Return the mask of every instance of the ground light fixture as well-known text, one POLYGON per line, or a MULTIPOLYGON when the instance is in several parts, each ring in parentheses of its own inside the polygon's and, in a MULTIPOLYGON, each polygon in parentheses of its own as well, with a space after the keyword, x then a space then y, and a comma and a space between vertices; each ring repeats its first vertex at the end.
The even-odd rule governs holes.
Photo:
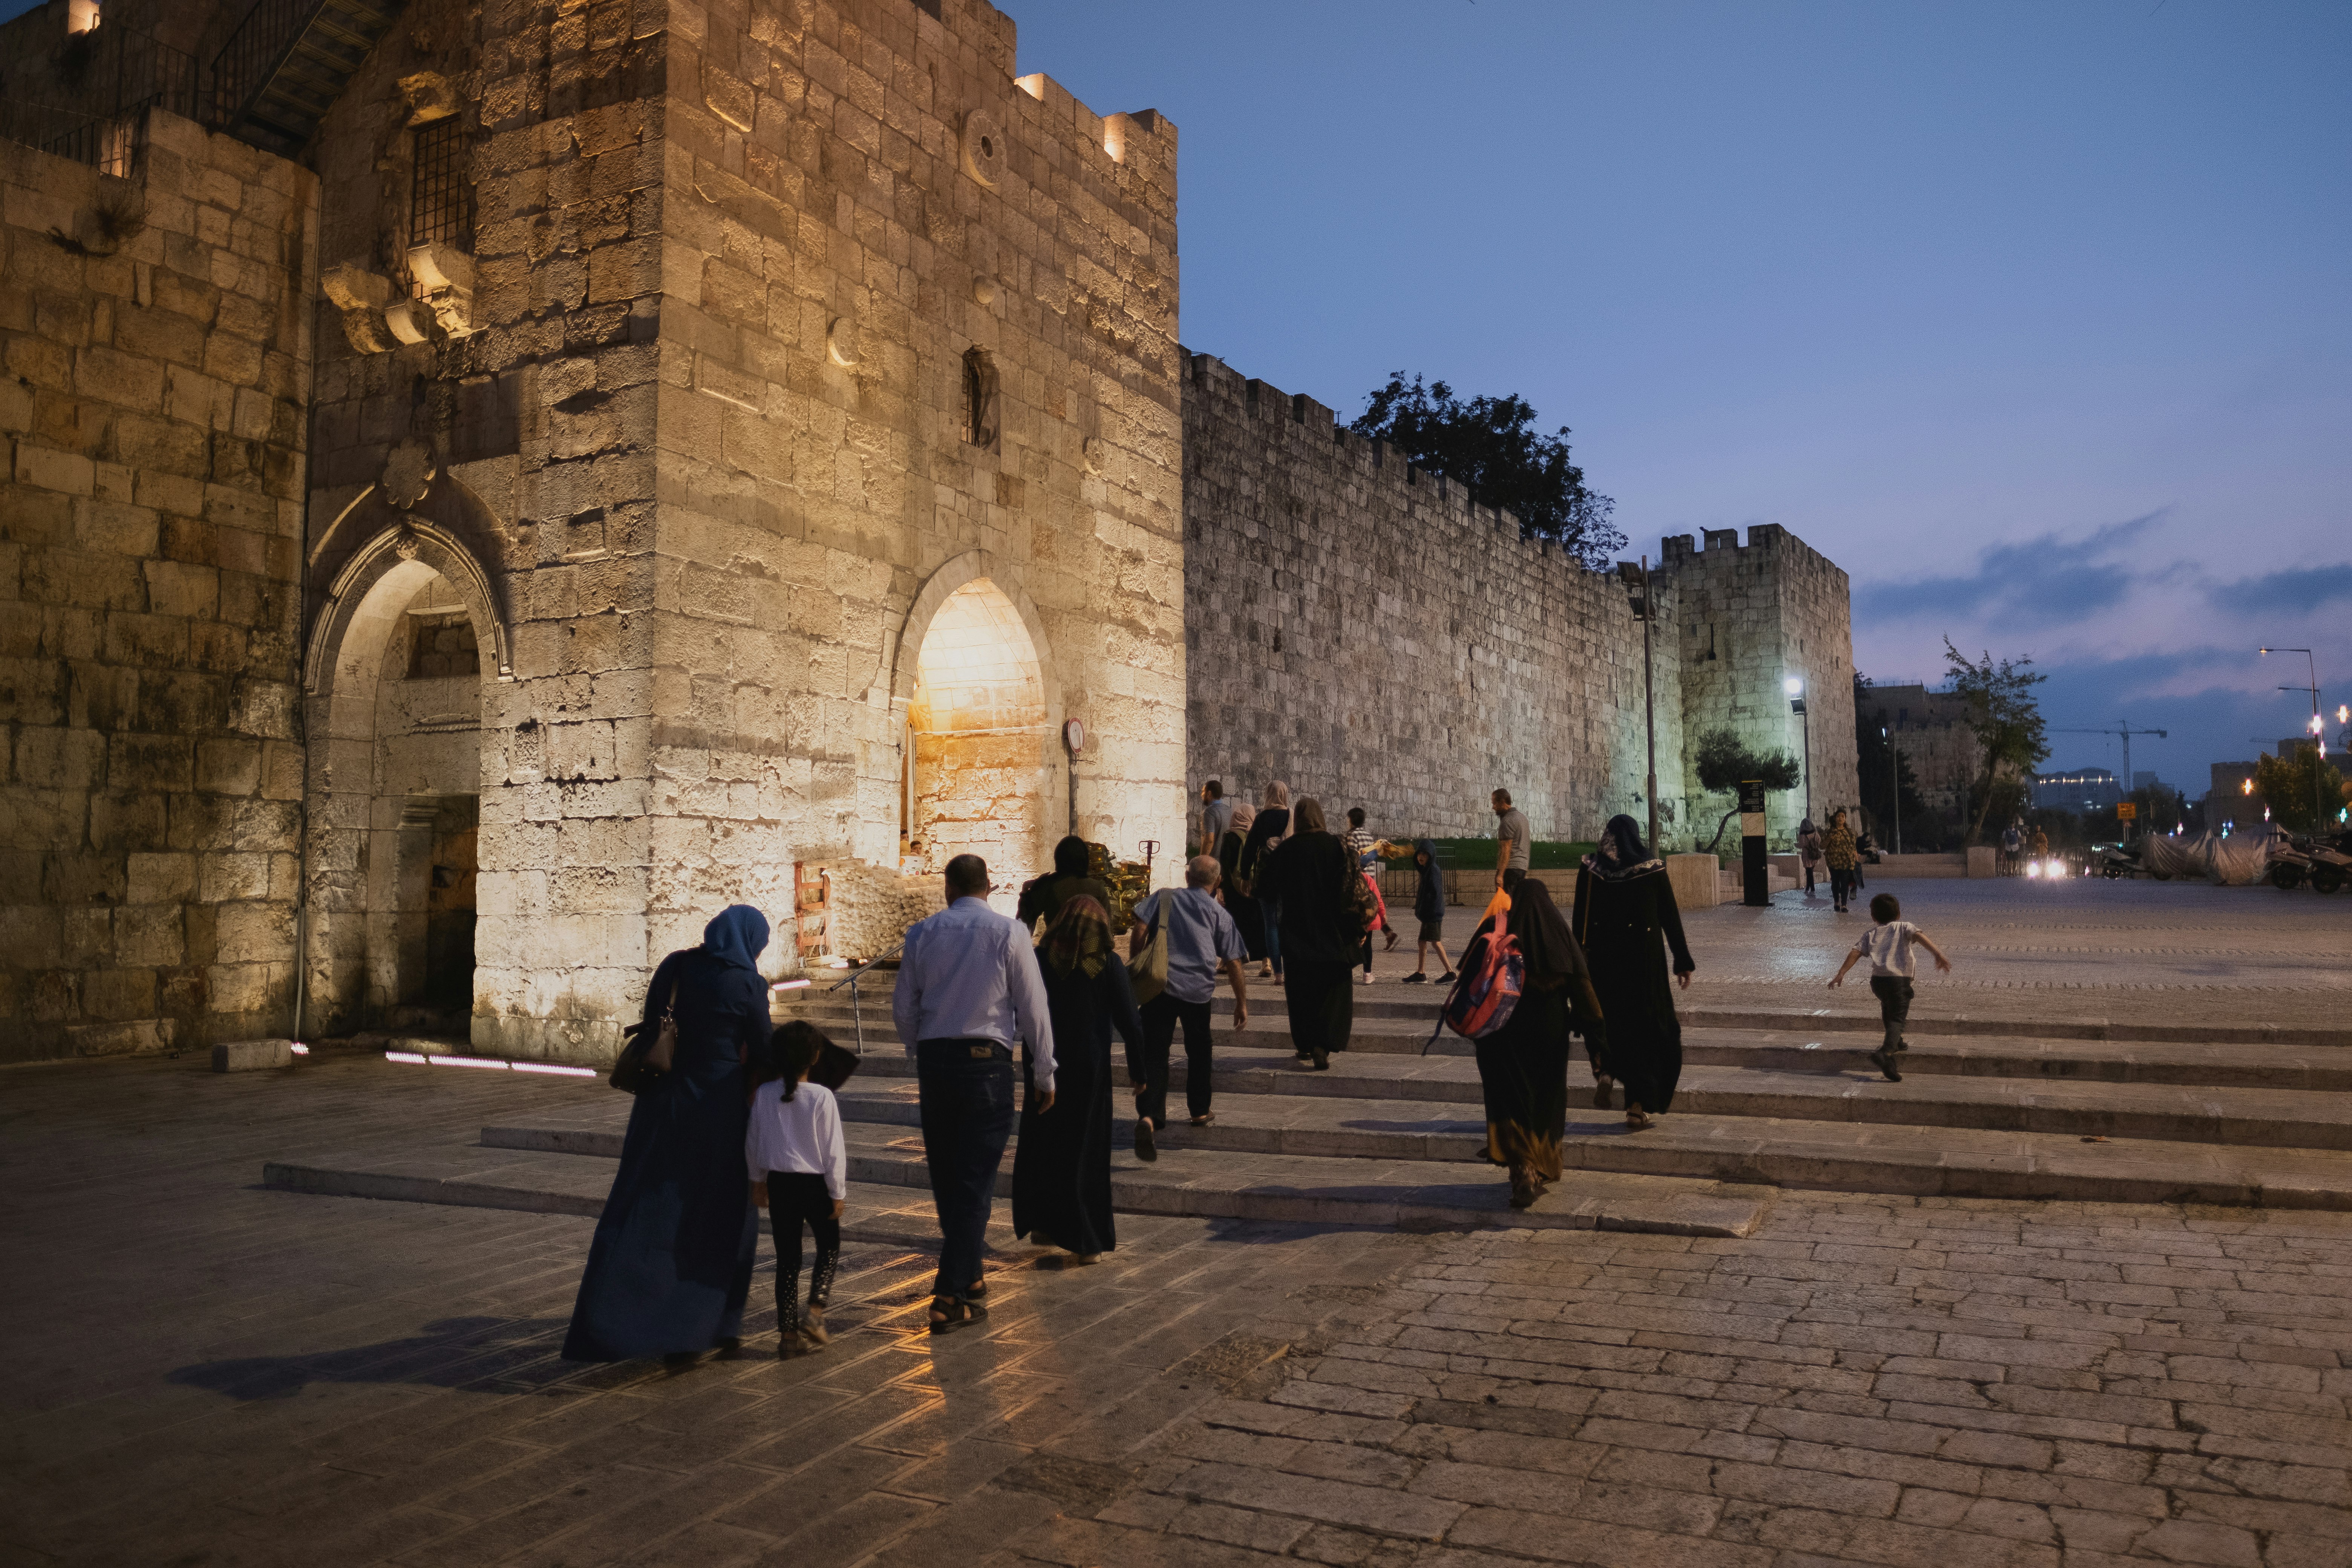
POLYGON ((598 1077, 596 1069, 548 1063, 388 1050, 384 1054, 384 1060, 400 1064, 465 1068, 491 1070, 507 1070, 554 1076, 598 1077))

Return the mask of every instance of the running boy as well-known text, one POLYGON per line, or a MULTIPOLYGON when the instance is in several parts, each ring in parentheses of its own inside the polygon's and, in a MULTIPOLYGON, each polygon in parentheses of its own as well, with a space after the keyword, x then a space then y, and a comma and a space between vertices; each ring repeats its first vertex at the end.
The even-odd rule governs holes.
POLYGON ((1861 937, 1828 985, 1837 988, 1855 963, 1867 956, 1872 964, 1870 985, 1880 1003, 1885 1031, 1883 1046, 1869 1057, 1890 1082, 1902 1080, 1894 1057, 1908 1048, 1903 1032, 1913 996, 1916 963, 1913 945, 1926 948, 1933 956, 1938 972, 1948 973, 1953 965, 1918 926, 1901 920, 1899 901, 1891 894, 1875 895, 1868 907, 1875 925, 1861 937))
POLYGON ((845 1193, 845 1147, 838 1109, 831 1089, 804 1080, 827 1039, 813 1025, 796 1020, 777 1027, 771 1039, 782 1077, 762 1083, 753 1093, 745 1152, 754 1204, 770 1209, 776 1256, 776 1293, 780 1358, 821 1347, 830 1340, 824 1317, 838 1261, 845 1193), (803 1223, 814 1237, 815 1254, 805 1318, 797 1301, 803 1223))

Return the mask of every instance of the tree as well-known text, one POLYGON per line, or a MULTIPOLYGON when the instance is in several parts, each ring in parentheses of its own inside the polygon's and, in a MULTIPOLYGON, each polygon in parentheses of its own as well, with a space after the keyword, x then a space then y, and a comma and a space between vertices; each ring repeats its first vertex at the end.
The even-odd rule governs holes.
MULTIPOLYGON (((1695 756, 1700 783, 1708 793, 1734 792, 1740 783, 1752 780, 1761 781, 1767 789, 1783 791, 1797 787, 1801 778, 1797 756, 1789 752, 1771 753, 1751 751, 1730 728, 1719 727, 1702 733, 1695 756)), ((1724 815, 1707 848, 1711 851, 1737 810, 1737 805, 1724 815)))
POLYGON ((2256 762, 2255 791, 2269 807, 2271 821, 2293 833, 2306 834, 2315 831, 2314 799, 2318 801, 2318 831, 2335 828, 2352 792, 2348 792, 2345 778, 2334 763, 2321 757, 2314 745, 2295 745, 2288 757, 2264 755, 2256 762), (2318 776, 2315 792, 2315 769, 2318 776))
POLYGON ((1945 637, 1950 689, 1968 703, 1967 721, 1984 755, 1984 778, 1974 793, 1979 802, 1969 840, 1980 841, 1985 823, 1997 797, 2013 798, 2021 783, 2049 754, 2045 724, 2032 689, 2047 678, 2033 670, 2031 658, 2004 658, 1996 665, 1988 650, 1979 661, 1970 661, 1945 637))
POLYGON ((1397 371, 1384 386, 1369 395, 1365 411, 1349 427, 1360 437, 1385 441, 1414 466, 1446 476, 1468 488, 1479 501, 1514 512, 1525 537, 1550 541, 1591 568, 1601 569, 1628 541, 1611 521, 1614 501, 1588 489, 1582 470, 1571 458, 1567 426, 1548 437, 1533 428, 1537 411, 1517 395, 1460 400, 1449 384, 1397 371))

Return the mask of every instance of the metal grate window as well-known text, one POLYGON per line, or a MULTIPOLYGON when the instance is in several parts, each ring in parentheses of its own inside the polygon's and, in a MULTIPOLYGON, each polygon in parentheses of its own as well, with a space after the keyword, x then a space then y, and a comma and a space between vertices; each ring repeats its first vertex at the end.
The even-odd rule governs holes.
POLYGON ((467 142, 461 115, 452 115, 418 127, 415 133, 414 181, 412 189, 410 245, 443 242, 467 253, 472 250, 472 190, 467 176, 467 142))

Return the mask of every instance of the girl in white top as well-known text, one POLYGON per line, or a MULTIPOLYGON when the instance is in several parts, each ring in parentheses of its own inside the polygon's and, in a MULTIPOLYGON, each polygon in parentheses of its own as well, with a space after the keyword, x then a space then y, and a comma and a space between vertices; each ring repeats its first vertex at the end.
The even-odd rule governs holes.
POLYGON ((780 1358, 821 1346, 830 1339, 823 1318, 840 1255, 840 1220, 845 1199, 846 1155, 838 1109, 831 1089, 805 1079, 828 1039, 811 1024, 794 1020, 777 1028, 771 1040, 783 1076, 762 1084, 754 1091, 745 1150, 754 1204, 769 1208, 777 1258, 776 1289, 780 1358), (804 1223, 815 1239, 816 1251, 805 1315, 796 1301, 804 1223))

